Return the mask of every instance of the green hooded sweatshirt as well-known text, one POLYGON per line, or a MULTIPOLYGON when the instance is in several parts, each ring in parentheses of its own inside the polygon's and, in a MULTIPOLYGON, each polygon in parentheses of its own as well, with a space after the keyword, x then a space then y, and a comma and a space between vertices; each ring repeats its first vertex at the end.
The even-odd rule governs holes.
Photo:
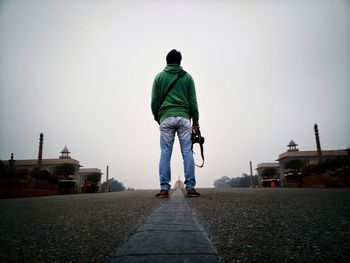
POLYGON ((182 70, 182 66, 175 64, 168 64, 163 71, 156 76, 153 83, 152 94, 151 107, 155 120, 159 120, 159 124, 165 119, 169 117, 183 117, 193 121, 193 125, 198 125, 199 115, 194 82, 190 74, 187 73, 179 79, 171 91, 169 92, 162 105, 159 105, 170 84, 178 77, 178 73, 182 70))

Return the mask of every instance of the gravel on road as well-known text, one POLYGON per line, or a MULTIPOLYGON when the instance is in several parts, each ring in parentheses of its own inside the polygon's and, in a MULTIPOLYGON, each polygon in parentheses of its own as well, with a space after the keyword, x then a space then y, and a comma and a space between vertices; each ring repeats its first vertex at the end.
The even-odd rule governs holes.
POLYGON ((164 200, 153 197, 156 191, 148 190, 136 190, 136 191, 70 195, 14 199, 0 200, 0 262, 99 262, 108 256, 126 237, 136 227, 155 209, 159 207, 164 200))
POLYGON ((210 235, 219 252, 223 256, 223 262, 349 262, 350 250, 350 189, 288 189, 284 188, 266 189, 257 189, 218 188, 214 189, 200 189, 201 198, 188 198, 187 200, 206 230, 210 235))

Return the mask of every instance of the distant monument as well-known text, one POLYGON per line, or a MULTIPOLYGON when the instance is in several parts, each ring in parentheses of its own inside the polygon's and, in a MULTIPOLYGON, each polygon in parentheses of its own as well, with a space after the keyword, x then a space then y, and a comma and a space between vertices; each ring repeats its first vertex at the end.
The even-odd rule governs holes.
POLYGON ((322 154, 320 142, 318 128, 318 126, 315 122, 314 128, 316 141, 317 151, 317 155, 319 159, 320 162, 321 160, 322 154))
POLYGON ((109 184, 109 167, 107 164, 106 171, 106 183, 105 192, 111 192, 111 190, 109 184))
POLYGON ((180 180, 180 176, 179 175, 178 179, 175 184, 174 187, 176 190, 181 190, 185 188, 184 185, 184 183, 180 180))
POLYGON ((38 169, 41 169, 42 163, 43 146, 43 133, 40 134, 39 145, 38 160, 38 169))
POLYGON ((66 145, 61 152, 61 157, 60 155, 59 159, 71 159, 71 157, 69 155, 70 153, 66 145))
POLYGON ((12 174, 13 169, 15 161, 14 159, 14 155, 15 154, 11 153, 10 160, 8 160, 9 166, 9 173, 12 174))

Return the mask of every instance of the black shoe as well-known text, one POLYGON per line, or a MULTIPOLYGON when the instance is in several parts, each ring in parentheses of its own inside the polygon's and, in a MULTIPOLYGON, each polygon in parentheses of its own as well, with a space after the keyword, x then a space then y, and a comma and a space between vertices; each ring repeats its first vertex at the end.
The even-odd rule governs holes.
POLYGON ((155 195, 157 198, 165 198, 169 197, 169 193, 168 192, 170 191, 166 190, 160 190, 160 192, 155 195))
POLYGON ((198 193, 194 188, 190 189, 187 189, 187 196, 190 197, 199 197, 200 195, 199 191, 198 193))

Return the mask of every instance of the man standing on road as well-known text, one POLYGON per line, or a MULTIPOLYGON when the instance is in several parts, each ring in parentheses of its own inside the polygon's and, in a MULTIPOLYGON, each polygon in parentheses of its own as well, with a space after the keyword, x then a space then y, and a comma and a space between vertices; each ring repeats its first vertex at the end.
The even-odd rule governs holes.
POLYGON ((160 143, 161 153, 159 166, 160 192, 156 194, 156 197, 162 198, 170 196, 169 195, 171 177, 170 162, 176 132, 179 139, 183 159, 185 178, 185 184, 187 192, 187 196, 196 197, 201 195, 194 188, 196 183, 195 176, 195 168, 192 149, 191 133, 199 131, 199 125, 198 121, 199 117, 195 87, 191 75, 184 71, 180 65, 182 57, 180 52, 174 49, 169 52, 166 57, 167 64, 164 70, 156 76, 153 85, 151 107, 154 118, 160 125, 160 143), (191 127, 191 118, 194 124, 191 127))

